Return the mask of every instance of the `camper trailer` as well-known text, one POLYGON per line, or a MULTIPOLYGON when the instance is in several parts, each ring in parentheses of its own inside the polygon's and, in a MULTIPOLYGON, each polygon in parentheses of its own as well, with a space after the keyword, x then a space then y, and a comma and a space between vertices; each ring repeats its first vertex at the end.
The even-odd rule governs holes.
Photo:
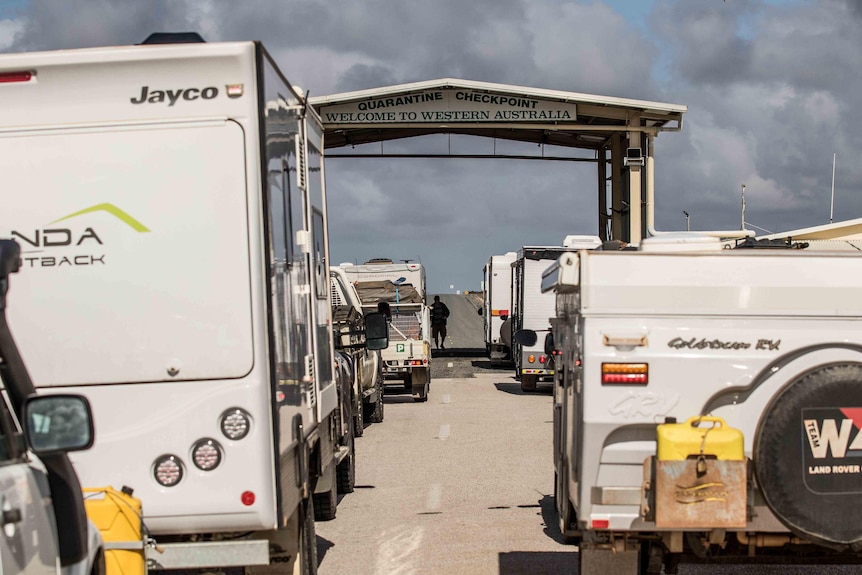
POLYGON ((144 526, 158 545, 147 549, 149 569, 267 568, 271 563, 306 574, 317 571, 313 504, 334 514, 337 466, 349 455, 335 382, 328 266, 327 216, 323 172, 323 130, 302 89, 290 84, 259 42, 205 43, 196 38, 154 36, 142 45, 0 55, 0 166, 8 192, 0 222, 0 234, 20 242, 22 268, 10 299, 9 322, 40 393, 76 393, 88 398, 99 433, 92 450, 70 454, 83 486, 128 486, 142 502, 144 526))
POLYGON ((542 340, 555 352, 554 415, 555 499, 563 536, 580 545, 581 574, 675 572, 675 565, 684 557, 792 562, 802 554, 825 561, 858 561, 862 529, 854 511, 860 508, 859 474, 862 353, 859 251, 808 251, 804 243, 767 240, 722 243, 717 237, 681 233, 660 235, 642 241, 637 250, 584 250, 563 254, 544 272, 541 290, 556 299, 551 335, 520 331, 515 339, 542 340))
POLYGON ((510 316, 512 305, 512 264, 517 257, 517 252, 509 252, 503 255, 491 256, 483 269, 484 301, 481 311, 483 318, 484 336, 486 351, 491 362, 511 359, 511 335, 503 336, 501 329, 510 316))
POLYGON ((381 352, 384 364, 385 383, 401 385, 410 391, 415 401, 422 402, 427 401, 430 383, 431 334, 430 327, 430 312, 426 300, 425 270, 421 263, 405 262, 394 262, 390 259, 377 258, 358 265, 343 263, 338 266, 353 282, 365 310, 387 309, 386 314, 389 318, 389 346, 381 352))

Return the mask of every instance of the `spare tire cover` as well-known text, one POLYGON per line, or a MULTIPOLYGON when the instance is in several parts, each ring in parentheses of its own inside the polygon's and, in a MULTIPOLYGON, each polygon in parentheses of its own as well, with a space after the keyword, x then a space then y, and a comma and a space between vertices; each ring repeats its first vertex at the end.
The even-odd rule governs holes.
POLYGON ((862 364, 843 363, 819 367, 790 382, 771 401, 760 420, 756 434, 753 454, 756 478, 768 506, 784 525, 799 536, 835 549, 862 550, 862 412, 862 364))

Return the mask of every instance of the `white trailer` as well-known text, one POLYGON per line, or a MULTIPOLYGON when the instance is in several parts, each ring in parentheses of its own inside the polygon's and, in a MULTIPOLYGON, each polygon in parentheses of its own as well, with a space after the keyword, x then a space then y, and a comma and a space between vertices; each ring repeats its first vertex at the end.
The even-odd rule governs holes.
MULTIPOLYGON (((542 291, 557 294, 552 346, 558 352, 554 394, 555 498, 563 536, 579 543, 582 575, 668 572, 686 558, 794 562, 806 554, 818 561, 859 561, 862 548, 862 483, 859 463, 862 452, 862 334, 858 328, 862 319, 862 257, 857 253, 779 249, 725 249, 717 238, 662 235, 642 241, 639 251, 585 251, 564 254, 544 274, 542 291)), ((765 247, 763 243, 745 240, 750 248, 765 247)))
POLYGON ((491 362, 510 359, 511 355, 510 343, 511 337, 502 337, 501 328, 511 314, 512 304, 512 264, 519 255, 515 252, 507 252, 506 254, 491 256, 483 269, 484 287, 484 302, 480 312, 483 316, 484 335, 486 351, 491 362))
POLYGON ((99 439, 91 450, 72 456, 84 486, 129 486, 143 503, 145 525, 160 547, 148 549, 149 569, 240 567, 316 573, 316 546, 311 499, 334 514, 336 465, 350 453, 339 441, 341 431, 333 365, 322 125, 300 89, 288 83, 260 42, 145 45, 0 55, 0 163, 7 195, 0 221, 0 235, 18 240, 22 247, 22 268, 10 308, 10 321, 34 381, 44 391, 86 395, 92 406, 99 439))
POLYGON ((378 258, 359 265, 343 263, 338 266, 354 283, 365 310, 370 311, 377 310, 380 302, 388 304, 390 320, 389 346, 381 351, 384 364, 384 382, 399 381, 411 392, 415 402, 427 401, 430 384, 430 364, 431 352, 430 311, 426 301, 425 269, 421 264, 408 262, 397 263, 385 258, 378 258))
MULTIPOLYGON (((548 332, 550 328, 550 319, 555 316, 555 300, 552 293, 543 293, 541 289, 542 275, 546 268, 564 253, 585 249, 595 249, 602 244, 597 236, 566 236, 562 246, 524 246, 517 253, 517 257, 512 264, 512 316, 511 329, 513 333, 522 330, 531 330, 539 332, 548 332)), ((527 345, 517 341, 512 341, 512 356, 515 366, 515 376, 519 379, 522 391, 535 391, 538 382, 552 382, 555 370, 553 355, 544 351, 543 338, 532 345, 527 345)))

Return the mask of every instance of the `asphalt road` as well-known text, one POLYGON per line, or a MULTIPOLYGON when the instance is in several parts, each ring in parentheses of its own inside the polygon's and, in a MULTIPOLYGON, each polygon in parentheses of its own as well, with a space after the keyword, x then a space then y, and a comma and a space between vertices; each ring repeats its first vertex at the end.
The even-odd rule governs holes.
MULTIPOLYGON (((415 404, 409 394, 386 394, 384 422, 366 427, 364 436, 356 439, 357 469, 355 493, 340 496, 336 520, 317 523, 319 575, 522 575, 569 574, 578 573, 578 547, 562 544, 553 503, 552 399, 549 387, 532 394, 522 393, 511 368, 492 366, 484 355, 481 321, 473 296, 441 296, 451 309, 450 328, 451 348, 434 354, 429 402, 415 404)), ((766 575, 841 574, 862 573, 861 566, 696 565, 682 564, 679 574, 766 575)))
MULTIPOLYGON (((450 316, 447 323, 446 355, 459 356, 485 355, 485 349, 482 317, 477 314, 482 305, 481 294, 437 294, 450 310, 450 316)), ((433 302, 434 293, 428 299, 433 302)))

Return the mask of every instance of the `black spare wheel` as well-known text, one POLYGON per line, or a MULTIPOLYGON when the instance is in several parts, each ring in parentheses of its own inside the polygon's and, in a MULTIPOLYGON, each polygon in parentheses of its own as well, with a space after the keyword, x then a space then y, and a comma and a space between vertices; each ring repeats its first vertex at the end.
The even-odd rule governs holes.
POLYGON ((862 363, 824 365, 802 375, 785 386, 771 401, 760 420, 755 437, 753 457, 757 482, 769 507, 779 520, 798 536, 824 546, 840 550, 862 551, 862 413, 862 363))

